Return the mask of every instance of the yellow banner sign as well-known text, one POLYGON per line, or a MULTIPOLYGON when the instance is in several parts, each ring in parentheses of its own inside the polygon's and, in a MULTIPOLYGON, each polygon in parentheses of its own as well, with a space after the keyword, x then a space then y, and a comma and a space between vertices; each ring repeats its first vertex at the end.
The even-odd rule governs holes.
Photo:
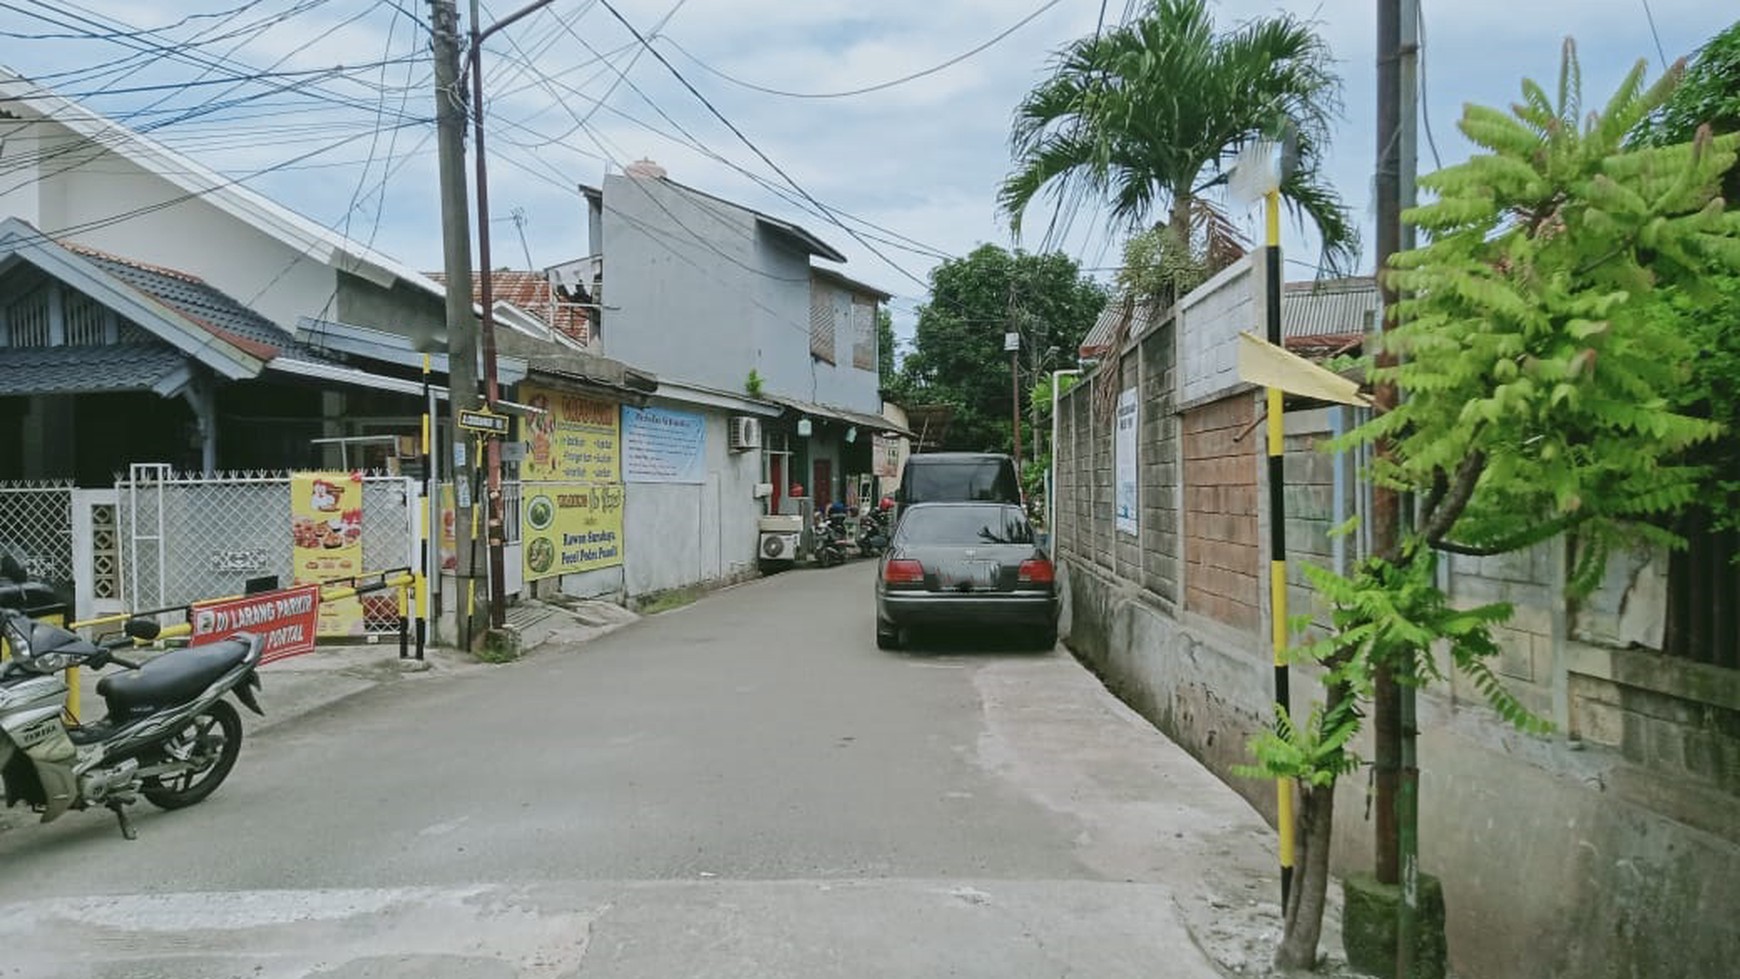
POLYGON ((522 546, 526 581, 614 566, 623 562, 623 537, 624 487, 620 484, 561 484, 526 485, 522 502, 522 546))
POLYGON ((543 411, 523 418, 519 429, 527 451, 520 471, 523 482, 542 482, 556 481, 593 484, 621 482, 620 465, 620 414, 616 405, 533 385, 521 385, 519 394, 530 405, 543 411))
MULTIPOLYGON (((291 475, 294 581, 301 585, 355 577, 363 572, 362 531, 362 478, 360 473, 304 472, 291 475)), ((362 606, 356 598, 320 603, 318 636, 363 636, 365 628, 362 606)))

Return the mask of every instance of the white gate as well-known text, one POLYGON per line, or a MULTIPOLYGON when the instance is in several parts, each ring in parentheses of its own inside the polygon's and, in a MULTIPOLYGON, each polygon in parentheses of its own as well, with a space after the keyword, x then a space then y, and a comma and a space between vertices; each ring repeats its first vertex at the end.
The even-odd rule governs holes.
MULTIPOLYGON (((285 584, 294 580, 289 472, 177 474, 157 465, 136 465, 115 489, 126 600, 135 608, 158 608, 182 605, 197 600, 241 593, 250 578, 275 574, 285 584)), ((363 478, 363 564, 370 572, 404 567, 419 568, 419 499, 416 479, 371 473, 363 478)), ((396 631, 397 618, 386 613, 369 615, 370 631, 396 631)))

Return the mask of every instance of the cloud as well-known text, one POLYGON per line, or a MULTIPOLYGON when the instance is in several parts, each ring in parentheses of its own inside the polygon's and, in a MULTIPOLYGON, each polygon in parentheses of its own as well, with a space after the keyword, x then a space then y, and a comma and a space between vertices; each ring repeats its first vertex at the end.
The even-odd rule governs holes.
MULTIPOLYGON (((708 72, 676 47, 723 73, 767 87, 807 92, 862 88, 936 65, 982 43, 1041 6, 1041 0, 804 0, 611 0, 644 33, 670 15, 653 45, 679 72, 803 188, 826 204, 957 255, 984 241, 1009 243, 1007 221, 995 212, 995 187, 1009 167, 1007 135, 1011 110, 1046 71, 1052 51, 1094 29, 1101 5, 1090 0, 1064 0, 991 48, 953 67, 898 87, 853 98, 793 99, 753 92, 708 72)), ((896 267, 821 216, 745 145, 595 2, 558 0, 491 41, 486 49, 493 249, 498 264, 554 263, 583 253, 587 238, 576 186, 644 155, 656 159, 681 181, 803 223, 851 256, 850 274, 913 297, 935 260, 871 241, 896 267), (783 190, 775 194, 738 167, 783 190)), ((1599 103, 1638 57, 1657 60, 1650 28, 1636 0, 1536 3, 1424 0, 1427 116, 1445 164, 1472 151, 1453 126, 1465 101, 1507 106, 1524 75, 1555 81, 1562 36, 1578 36, 1589 102, 1599 103)), ((376 245, 420 268, 438 268, 441 260, 433 142, 425 125, 390 140, 356 140, 308 162, 323 166, 274 172, 251 183, 317 220, 339 224, 350 211, 353 235, 380 222, 376 245), (383 195, 378 187, 385 167, 396 167, 383 195)), ((235 174, 257 169, 373 127, 376 111, 395 117, 407 74, 395 66, 382 91, 378 69, 326 87, 354 104, 344 107, 284 93, 157 133, 209 166, 235 174)), ((1328 171, 1371 241, 1371 176, 1375 154, 1375 31, 1372 0, 1224 0, 1214 8, 1222 26, 1286 11, 1316 22, 1342 66, 1347 111, 1328 154, 1328 171)), ((317 68, 427 53, 392 5, 334 0, 274 24, 246 44, 197 47, 193 54, 262 67, 288 55, 285 67, 317 68)), ((117 41, 8 41, 6 58, 25 73, 57 72, 129 54, 117 41)), ((1702 0, 1651 0, 1667 57, 1687 53, 1724 25, 1702 0)), ((1062 247, 1091 265, 1114 262, 1118 252, 1097 211, 1080 214, 1062 247)), ((87 1, 97 16, 144 27, 173 23, 187 13, 181 5, 87 1)), ((120 82, 105 76, 68 89, 187 80, 197 69, 165 58, 120 82)), ((404 110, 415 117, 434 115, 427 63, 416 65, 404 110)), ((160 96, 92 97, 97 109, 125 115, 160 96)), ((1285 249, 1296 263, 1316 258, 1312 236, 1289 226, 1285 249)), ((16 12, 0 12, 0 30, 31 32, 49 28, 16 12)), ((216 92, 188 89, 158 108, 196 108, 216 92)), ((244 16, 254 21, 295 8, 296 0, 269 0, 244 16)), ((180 41, 221 23, 213 17, 172 32, 180 41)), ((212 12, 236 6, 233 0, 205 0, 189 9, 212 12)), ((484 8, 498 17, 516 4, 499 0, 484 8)), ((901 332, 910 330, 909 306, 896 308, 901 332)), ((426 16, 422 0, 403 0, 404 9, 426 16)), ((1422 170, 1432 168, 1430 148, 1421 140, 1422 170)), ((1114 21, 1126 4, 1106 5, 1114 21)))

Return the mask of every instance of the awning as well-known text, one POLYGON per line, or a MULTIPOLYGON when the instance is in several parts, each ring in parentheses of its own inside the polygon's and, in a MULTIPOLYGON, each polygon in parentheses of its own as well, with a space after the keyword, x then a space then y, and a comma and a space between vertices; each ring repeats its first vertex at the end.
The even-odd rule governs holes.
POLYGON ((193 378, 193 368, 188 356, 164 344, 121 344, 105 346, 0 347, 0 396, 67 395, 126 392, 150 392, 163 397, 175 397, 193 378))
POLYGON ((849 409, 807 402, 774 396, 768 396, 768 400, 774 401, 798 413, 836 420, 880 433, 900 435, 910 438, 914 435, 910 430, 880 415, 874 415, 849 409))

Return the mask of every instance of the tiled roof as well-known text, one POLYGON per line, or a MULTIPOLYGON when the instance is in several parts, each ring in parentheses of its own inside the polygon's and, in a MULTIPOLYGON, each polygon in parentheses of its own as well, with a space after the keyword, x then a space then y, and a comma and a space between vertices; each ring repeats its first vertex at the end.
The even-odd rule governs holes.
POLYGON ((1129 321, 1128 334, 1133 335, 1147 329, 1155 314, 1153 305, 1127 302, 1125 297, 1117 296, 1107 302, 1095 324, 1085 336, 1080 346, 1079 355, 1085 358, 1096 358, 1108 352, 1121 322, 1127 317, 1129 321))
MULTIPOLYGON (((499 270, 492 274, 493 300, 511 304, 580 343, 588 343, 591 336, 590 316, 588 309, 571 305, 557 305, 551 322, 551 289, 547 278, 541 273, 523 271, 499 270)), ((473 301, 481 304, 482 274, 474 272, 472 278, 473 301)), ((424 273, 430 278, 445 285, 445 273, 424 273)))
POLYGON ((90 347, 68 346, 40 347, 0 347, 0 396, 90 393, 154 389, 157 384, 184 367, 186 357, 179 351, 161 342, 90 347))
POLYGON ((280 353, 306 353, 288 332, 197 277, 184 272, 117 256, 68 242, 61 242, 62 246, 90 260, 104 272, 176 311, 215 335, 264 360, 268 360, 280 353))

